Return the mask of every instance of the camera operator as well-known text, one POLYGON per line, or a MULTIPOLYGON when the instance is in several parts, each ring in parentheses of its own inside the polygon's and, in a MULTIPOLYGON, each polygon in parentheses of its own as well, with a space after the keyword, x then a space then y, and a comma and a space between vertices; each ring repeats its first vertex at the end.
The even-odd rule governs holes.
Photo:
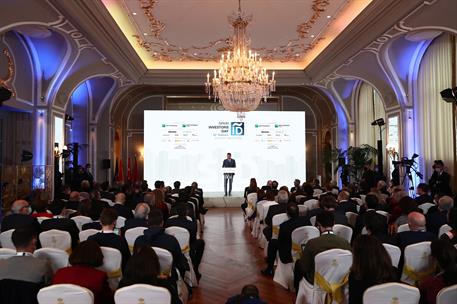
POLYGON ((434 171, 429 181, 429 184, 431 191, 433 197, 436 193, 452 196, 452 191, 450 187, 450 181, 451 177, 448 173, 444 171, 444 164, 442 160, 435 160, 433 167, 434 171))

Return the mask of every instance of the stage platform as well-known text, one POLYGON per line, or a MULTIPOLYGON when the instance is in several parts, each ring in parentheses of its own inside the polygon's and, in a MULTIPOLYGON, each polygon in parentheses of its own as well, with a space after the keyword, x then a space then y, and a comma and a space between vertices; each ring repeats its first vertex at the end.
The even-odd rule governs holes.
POLYGON ((240 207, 241 205, 244 201, 243 193, 234 192, 231 196, 224 196, 224 193, 204 193, 204 197, 205 205, 203 205, 207 208, 211 208, 240 207))

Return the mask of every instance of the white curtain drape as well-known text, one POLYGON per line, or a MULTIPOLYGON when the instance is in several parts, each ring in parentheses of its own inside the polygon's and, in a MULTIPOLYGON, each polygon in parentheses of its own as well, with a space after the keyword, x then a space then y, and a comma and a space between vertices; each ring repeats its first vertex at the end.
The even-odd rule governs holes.
POLYGON ((441 98, 440 91, 452 87, 452 42, 448 34, 444 34, 434 40, 426 52, 421 62, 417 82, 417 100, 415 100, 415 105, 417 116, 416 125, 419 130, 419 143, 421 160, 423 165, 421 169, 424 174, 426 181, 431 176, 433 161, 440 158, 444 163, 449 173, 454 177, 453 166, 454 158, 453 143, 452 104, 444 102, 441 98))

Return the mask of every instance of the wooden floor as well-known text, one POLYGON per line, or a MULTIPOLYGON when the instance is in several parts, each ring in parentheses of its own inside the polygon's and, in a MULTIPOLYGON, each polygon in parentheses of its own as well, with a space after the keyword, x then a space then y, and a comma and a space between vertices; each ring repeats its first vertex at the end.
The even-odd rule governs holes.
POLYGON ((193 290, 194 294, 189 304, 209 304, 224 303, 229 297, 240 293, 243 286, 247 284, 254 284, 259 288, 261 297, 265 301, 270 304, 281 304, 294 303, 295 294, 286 290, 278 284, 274 283, 271 277, 265 277, 261 275, 260 270, 266 267, 262 249, 257 246, 256 242, 250 234, 250 230, 244 222, 240 208, 211 208, 205 216, 205 228, 203 238, 206 243, 205 253, 200 268, 202 275, 199 286, 193 290))

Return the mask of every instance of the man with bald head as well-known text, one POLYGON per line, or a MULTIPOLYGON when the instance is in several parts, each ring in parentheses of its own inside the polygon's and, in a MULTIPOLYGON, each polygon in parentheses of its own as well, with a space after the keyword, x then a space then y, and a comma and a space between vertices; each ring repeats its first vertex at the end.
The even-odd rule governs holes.
POLYGON ((80 201, 80 193, 77 191, 72 191, 69 196, 69 200, 66 202, 65 207, 67 209, 77 210, 79 209, 80 201))
POLYGON ((123 217, 126 219, 132 218, 133 216, 131 209, 129 207, 125 206, 126 202, 126 196, 124 193, 120 192, 115 195, 115 201, 113 206, 113 210, 114 209, 117 211, 118 215, 123 217))
POLYGON ((123 236, 126 230, 133 228, 140 227, 148 227, 148 217, 150 210, 150 208, 148 204, 144 202, 139 202, 136 206, 134 213, 134 217, 126 220, 124 227, 122 228, 122 232, 123 236))
POLYGON ((398 233, 396 237, 396 242, 402 251, 403 253, 404 248, 410 245, 415 244, 420 242, 436 240, 436 236, 432 233, 426 231, 426 220, 425 216, 421 213, 417 212, 410 212, 408 215, 408 224, 411 231, 406 231, 398 233))
POLYGON ((20 200, 14 201, 11 207, 11 214, 4 218, 1 224, 1 232, 3 232, 11 229, 26 228, 32 228, 36 234, 40 232, 39 224, 36 219, 31 216, 31 211, 30 204, 25 200, 20 200))
POLYGON ((426 216, 426 227, 428 231, 438 236, 439 230, 442 225, 447 224, 448 213, 454 206, 454 201, 452 197, 448 196, 443 196, 439 198, 437 208, 433 210, 429 210, 426 216))

